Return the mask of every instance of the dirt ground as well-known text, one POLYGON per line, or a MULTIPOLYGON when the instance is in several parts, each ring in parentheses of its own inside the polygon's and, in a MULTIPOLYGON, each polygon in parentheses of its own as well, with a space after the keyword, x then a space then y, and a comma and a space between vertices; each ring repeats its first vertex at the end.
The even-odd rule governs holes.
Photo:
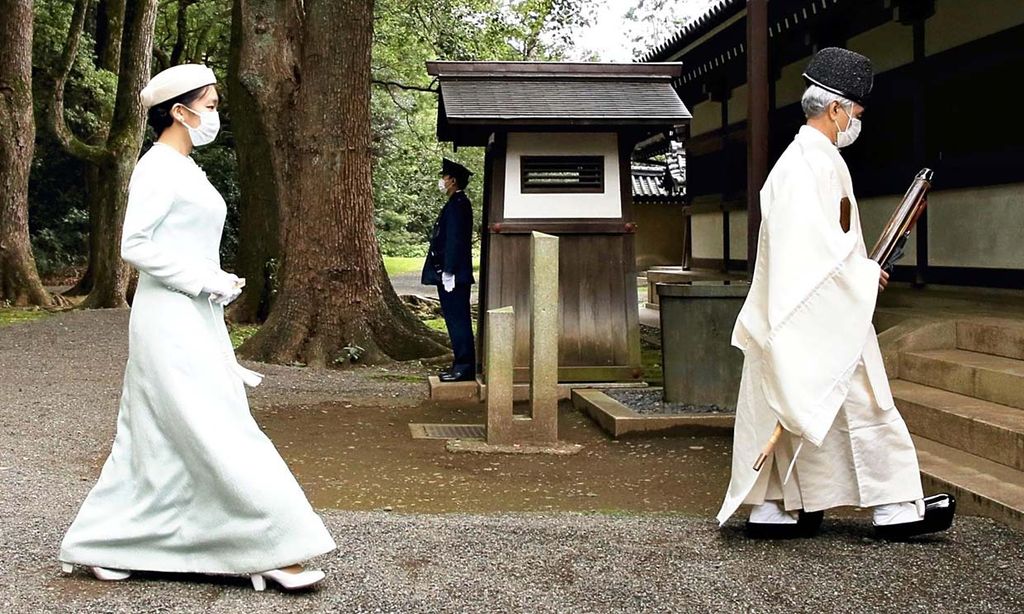
POLYGON ((536 511, 667 512, 713 515, 727 486, 731 438, 727 436, 675 436, 616 441, 607 437, 593 422, 564 401, 560 408, 560 439, 584 446, 573 456, 448 453, 443 440, 412 439, 408 423, 485 423, 484 404, 423 402, 416 405, 381 407, 378 399, 367 399, 367 405, 356 401, 296 406, 273 406, 255 411, 256 418, 285 458, 316 507, 363 511, 387 509, 419 513, 536 511))

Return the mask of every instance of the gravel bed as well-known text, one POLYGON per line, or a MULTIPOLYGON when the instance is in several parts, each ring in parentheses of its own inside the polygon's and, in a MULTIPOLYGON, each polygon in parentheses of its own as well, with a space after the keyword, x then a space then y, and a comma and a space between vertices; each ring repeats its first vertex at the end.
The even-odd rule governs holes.
MULTIPOLYGON (((321 511, 340 548, 314 562, 329 574, 320 589, 305 594, 256 593, 241 579, 141 574, 124 583, 100 583, 80 572, 63 578, 56 560, 58 544, 109 449, 124 366, 127 313, 123 311, 72 312, 36 322, 0 328, 0 516, 0 613, 68 612, 109 613, 405 612, 1024 612, 1024 535, 985 519, 961 518, 944 538, 897 544, 875 542, 864 519, 827 519, 824 533, 816 539, 776 543, 745 540, 736 521, 719 530, 709 518, 643 514, 396 515, 383 512, 321 511)), ((395 403, 418 402, 425 394, 421 385, 371 377, 381 371, 369 369, 340 373, 259 365, 270 377, 253 397, 254 407, 340 397, 354 401, 392 395, 395 403)))
POLYGON ((607 389, 603 391, 609 396, 622 403, 639 414, 648 415, 727 414, 734 414, 734 411, 714 405, 698 405, 667 402, 663 400, 663 389, 655 387, 640 389, 607 389))

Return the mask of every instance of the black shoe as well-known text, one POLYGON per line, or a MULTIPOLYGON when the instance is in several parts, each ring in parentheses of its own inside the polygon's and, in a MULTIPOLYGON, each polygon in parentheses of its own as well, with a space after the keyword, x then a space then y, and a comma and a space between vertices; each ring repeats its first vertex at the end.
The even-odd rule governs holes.
POLYGON ((820 511, 808 513, 800 510, 797 524, 761 523, 752 523, 748 520, 745 527, 745 533, 749 538, 760 539, 789 539, 814 537, 818 532, 822 523, 824 514, 820 511))
POLYGON ((924 498, 925 510, 924 519, 914 522, 874 526, 876 536, 880 539, 897 541, 920 535, 945 531, 951 527, 955 513, 956 501, 952 494, 943 493, 924 498))
POLYGON ((437 374, 439 378, 450 374, 453 368, 449 367, 444 369, 437 374))
POLYGON ((455 371, 443 373, 439 377, 440 381, 448 383, 452 382, 475 381, 475 372, 467 370, 465 371, 455 371))

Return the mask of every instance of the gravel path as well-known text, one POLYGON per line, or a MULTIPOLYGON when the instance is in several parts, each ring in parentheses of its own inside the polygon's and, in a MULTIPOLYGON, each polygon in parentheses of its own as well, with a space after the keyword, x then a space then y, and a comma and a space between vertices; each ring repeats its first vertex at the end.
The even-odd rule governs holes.
MULTIPOLYGON (((109 449, 125 357, 126 311, 72 312, 36 322, 0 328, 0 557, 0 613, 61 612, 600 612, 1024 612, 1024 535, 982 519, 962 518, 945 538, 906 544, 875 543, 864 520, 826 520, 826 532, 817 539, 791 543, 756 542, 743 539, 736 524, 720 531, 706 518, 658 515, 403 515, 325 510, 323 516, 341 548, 318 561, 329 577, 319 590, 307 594, 255 593, 240 579, 143 575, 122 584, 102 584, 79 572, 69 578, 61 576, 55 558, 59 542, 109 449)), ((252 398, 256 411, 270 404, 390 397, 393 403, 417 403, 423 396, 422 385, 366 377, 379 370, 339 373, 259 365, 270 377, 252 398)))

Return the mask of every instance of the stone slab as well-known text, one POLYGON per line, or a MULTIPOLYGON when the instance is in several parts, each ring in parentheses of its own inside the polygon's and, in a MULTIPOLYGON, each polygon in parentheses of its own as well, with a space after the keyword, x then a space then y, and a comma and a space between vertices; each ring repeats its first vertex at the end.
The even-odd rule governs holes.
POLYGON ((608 433, 614 438, 630 435, 664 435, 666 431, 679 431, 691 434, 695 431, 731 431, 735 422, 735 414, 709 415, 705 414, 660 416, 645 414, 640 414, 598 389, 575 389, 572 396, 575 407, 590 416, 608 433))
MULTIPOLYGON (((572 391, 578 389, 607 388, 645 388, 649 385, 644 382, 596 382, 592 383, 562 383, 557 386, 558 400, 570 400, 572 396, 572 391)), ((526 383, 518 383, 513 386, 513 402, 524 402, 530 399, 530 385, 526 383)), ((487 385, 478 377, 479 393, 480 402, 486 401, 487 395, 487 385)))
POLYGON ((957 497, 957 514, 979 515, 992 518, 1019 530, 1024 530, 1024 473, 1010 468, 921 437, 913 436, 917 450, 926 494, 947 491, 957 497))
POLYGON ((438 376, 428 376, 429 396, 430 399, 440 401, 476 401, 480 399, 480 392, 478 382, 474 381, 464 382, 441 382, 438 376))
POLYGON ((1024 411, 1003 405, 901 380, 893 380, 891 384, 892 392, 900 412, 912 433, 1015 469, 1024 471, 1024 411))
POLYGON ((917 383, 1001 404, 1024 409, 1024 361, 998 356, 954 349, 946 349, 920 352, 904 352, 900 358, 900 377, 917 383))
POLYGON ((538 454, 563 456, 576 454, 582 450, 583 446, 579 444, 573 444, 562 442, 557 442, 553 444, 536 445, 526 444, 490 444, 482 440, 467 440, 449 440, 445 446, 448 451, 454 453, 505 454, 517 454, 534 455, 538 454))
POLYGON ((978 318, 969 320, 965 320, 957 322, 957 348, 965 350, 990 354, 1024 361, 1024 322, 994 318, 978 318))

